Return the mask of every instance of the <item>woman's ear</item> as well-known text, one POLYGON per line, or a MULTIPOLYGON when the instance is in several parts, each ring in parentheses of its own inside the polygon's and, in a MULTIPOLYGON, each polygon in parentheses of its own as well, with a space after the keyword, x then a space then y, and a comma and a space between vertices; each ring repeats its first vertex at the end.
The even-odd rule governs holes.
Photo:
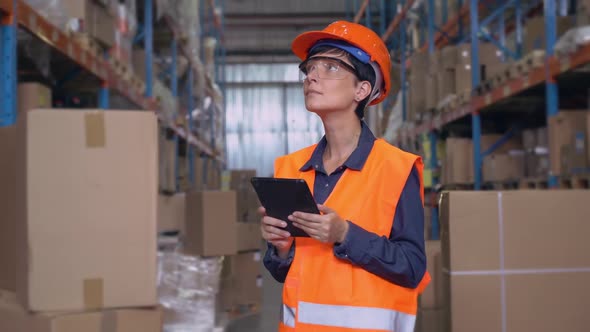
POLYGON ((369 96, 371 92, 371 84, 367 81, 361 81, 357 83, 357 88, 355 94, 355 101, 359 102, 363 100, 369 96))

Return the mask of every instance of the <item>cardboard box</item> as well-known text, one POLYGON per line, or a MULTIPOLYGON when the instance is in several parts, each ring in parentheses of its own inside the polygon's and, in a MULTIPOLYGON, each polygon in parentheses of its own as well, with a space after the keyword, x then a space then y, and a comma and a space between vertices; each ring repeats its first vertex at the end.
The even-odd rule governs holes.
MULTIPOLYGON (((523 51, 525 55, 535 50, 545 50, 546 35, 545 30, 545 20, 544 16, 537 16, 526 20, 523 31, 523 51)), ((566 32, 575 26, 575 22, 574 17, 565 16, 567 17, 557 16, 556 19, 556 35, 558 39, 566 32)))
POLYGON ((152 112, 138 111, 62 110, 31 110, 19 122, 18 171, 15 175, 19 183, 13 195, 17 211, 15 220, 17 249, 21 253, 17 257, 17 291, 20 301, 31 311, 54 311, 83 310, 135 306, 151 306, 157 304, 156 287, 157 154, 157 118, 152 112))
POLYGON ((526 151, 532 150, 537 146, 537 131, 534 129, 529 129, 527 130, 523 130, 522 134, 523 146, 526 151))
POLYGON ((84 25, 85 31, 87 34, 108 48, 112 47, 115 43, 115 33, 116 21, 114 16, 110 13, 108 9, 91 1, 87 1, 84 25))
MULTIPOLYGON (((0 289, 16 291, 16 264, 17 248, 15 236, 16 232, 16 221, 19 206, 14 201, 15 193, 18 189, 20 184, 16 175, 22 166, 18 161, 19 151, 21 145, 19 134, 17 130, 17 124, 9 127, 0 127, 0 180, 0 210, 2 210, 2 217, 0 217, 0 289)), ((36 83, 20 83, 17 88, 18 106, 17 119, 22 119, 30 109, 42 107, 51 107, 52 101, 51 90, 43 85, 36 83)))
POLYGON ((415 332, 440 332, 444 331, 443 327, 447 325, 448 318, 447 314, 444 310, 440 309, 418 309, 416 324, 415 328, 415 332))
POLYGON ((423 97, 425 98, 426 102, 426 110, 430 110, 435 109, 439 100, 437 83, 437 79, 436 75, 429 74, 426 78, 426 82, 425 89, 423 97))
POLYGON ((548 176, 549 168, 549 155, 546 153, 538 153, 535 151, 527 151, 525 155, 525 177, 544 177, 548 176))
POLYGON ((460 94, 466 92, 470 92, 472 89, 471 64, 461 64, 454 67, 455 79, 455 85, 456 89, 455 93, 460 94))
POLYGON ((548 127, 541 127, 536 129, 536 139, 537 147, 545 147, 545 148, 549 146, 548 139, 548 127))
POLYGON ((439 71, 452 70, 456 66, 457 62, 457 48, 454 46, 447 46, 442 49, 437 51, 439 58, 439 71))
POLYGON ((206 182, 203 187, 210 190, 221 190, 221 173, 220 166, 217 161, 210 158, 204 158, 206 166, 204 166, 203 171, 207 173, 206 182))
POLYGON ((573 111, 560 111, 556 116, 550 117, 548 121, 550 138, 549 141, 550 145, 551 167, 551 172, 555 175, 563 175, 585 170, 588 168, 587 152, 586 148, 587 132, 586 118, 588 113, 587 110, 573 111))
POLYGON ((471 139, 463 138, 448 138, 446 141, 446 146, 445 161, 442 166, 443 168, 445 183, 450 184, 464 184, 473 182, 473 148, 471 139))
MULTIPOLYGON (((522 144, 520 139, 516 136, 512 136, 512 137, 496 148, 491 154, 504 154, 516 150, 522 150, 522 144)), ((481 153, 483 153, 489 149, 501 139, 502 139, 503 135, 499 134, 486 134, 481 136, 480 143, 481 153)))
POLYGON ((590 265, 589 244, 586 238, 590 231, 590 225, 587 221, 590 213, 590 190, 520 190, 500 192, 469 192, 455 191, 443 193, 441 201, 441 241, 445 297, 445 311, 449 312, 451 320, 446 330, 454 332, 473 331, 489 332, 502 330, 503 320, 507 331, 586 331, 590 321, 587 309, 590 305, 590 288, 587 284, 590 265), (559 219, 559 227, 555 227, 555 221, 559 219))
POLYGON ((190 191, 186 193, 185 250, 187 254, 199 256, 215 256, 232 255, 237 253, 237 234, 236 193, 233 191, 190 191))
POLYGON ((489 182, 506 181, 517 180, 525 176, 525 164, 524 151, 517 154, 498 154, 486 156, 483 161, 483 180, 489 182))
POLYGON ((256 176, 256 170, 236 170, 224 171, 222 175, 222 181, 221 190, 232 190, 236 191, 237 197, 237 207, 238 221, 256 222, 260 220, 257 210, 260 205, 259 201, 250 181, 251 178, 256 176))
POLYGON ((438 102, 442 101, 447 96, 455 94, 456 90, 456 75, 454 69, 446 69, 440 71, 436 74, 437 86, 437 90, 438 102))
POLYGON ((158 198, 158 232, 175 231, 179 231, 180 233, 184 233, 185 212, 186 210, 185 203, 186 199, 184 193, 178 193, 173 195, 159 195, 158 198))
MULTIPOLYGON (((496 46, 490 43, 484 43, 480 42, 478 46, 479 48, 479 62, 481 66, 488 66, 497 64, 502 62, 501 58, 502 56, 502 52, 498 50, 496 46)), ((456 62, 458 65, 463 64, 471 64, 471 43, 465 43, 456 46, 456 62)))
POLYGON ((122 309, 101 311, 31 314, 19 305, 14 294, 3 292, 0 296, 0 326, 4 332, 125 332, 162 332, 162 311, 156 308, 134 309, 122 309))
POLYGON ((260 305, 262 301, 262 276, 261 272, 262 266, 262 259, 260 251, 256 251, 229 256, 225 258, 222 273, 221 287, 219 296, 220 304, 223 309, 231 309, 239 305, 260 305))
POLYGON ((237 250, 240 252, 255 250, 258 250, 260 247, 262 239, 261 231, 261 227, 260 223, 256 222, 237 222, 237 250))
POLYGON ((425 242, 425 249, 427 261, 427 270, 430 274, 432 278, 431 282, 419 297, 419 305, 420 309, 437 309, 441 308, 443 304, 442 281, 441 245, 439 240, 429 240, 425 242))
POLYGON ((176 145, 173 140, 167 138, 165 134, 161 133, 159 136, 159 189, 167 193, 172 193, 176 192, 176 175, 177 177, 176 168, 176 145))

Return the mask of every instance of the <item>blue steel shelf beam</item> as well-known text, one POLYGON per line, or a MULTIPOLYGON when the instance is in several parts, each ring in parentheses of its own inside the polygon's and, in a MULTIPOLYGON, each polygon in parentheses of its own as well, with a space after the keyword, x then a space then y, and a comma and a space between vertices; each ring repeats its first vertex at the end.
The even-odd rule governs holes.
MULTIPOLYGON (((430 152, 430 165, 428 165, 432 173, 432 187, 435 187, 438 183, 438 179, 437 172, 438 168, 437 151, 437 144, 438 136, 436 131, 432 130, 429 132, 430 152)), ((435 32, 434 25, 435 27, 435 4, 434 0, 428 0, 427 5, 427 11, 428 17, 427 28, 428 48, 429 54, 433 54, 435 51, 435 44, 434 40, 435 32)), ((431 204, 432 213, 431 214, 431 238, 438 241, 439 235, 438 208, 436 204, 431 204)))
MULTIPOLYGON (((546 47, 545 51, 546 55, 546 64, 550 58, 554 56, 554 48, 556 41, 556 14, 557 10, 555 0, 544 0, 545 33, 546 39, 546 47)), ((546 66, 545 74, 546 110, 547 121, 549 124, 549 119, 557 115, 559 110, 558 88, 554 77, 550 73, 548 66, 546 66)), ((557 177, 559 174, 550 173, 548 180, 549 187, 557 187, 557 177)), ((555 158, 555 156, 550 155, 549 158, 555 158)))
POLYGON ((108 83, 106 82, 102 82, 101 87, 99 90, 98 107, 101 109, 108 109, 109 107, 109 90, 108 83))
POLYGON ((144 17, 144 22, 143 33, 145 57, 146 73, 145 81, 146 86, 145 95, 147 97, 153 97, 153 70, 152 66, 153 60, 153 26, 154 28, 153 19, 153 0, 145 0, 144 17))
MULTIPOLYGON (((478 41, 479 23, 477 0, 470 0, 470 13, 471 35, 471 71, 472 87, 476 87, 480 85, 479 58, 479 43, 478 41)), ((482 178, 482 157, 480 152, 481 136, 481 120, 478 112, 474 112, 472 115, 472 136, 474 164, 474 190, 481 190, 482 178)))
POLYGON ((2 44, 0 48, 0 94, 0 127, 10 126, 16 122, 17 114, 17 24, 16 1, 14 0, 12 15, 2 15, 0 24, 0 36, 2 44))

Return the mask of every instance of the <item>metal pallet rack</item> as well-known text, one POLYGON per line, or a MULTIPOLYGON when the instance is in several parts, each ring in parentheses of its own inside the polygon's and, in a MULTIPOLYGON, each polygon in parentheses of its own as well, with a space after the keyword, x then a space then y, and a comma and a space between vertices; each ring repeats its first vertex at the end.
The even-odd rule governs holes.
MULTIPOLYGON (((145 89, 142 91, 124 78, 107 57, 92 51, 85 47, 72 35, 53 25, 42 14, 22 0, 0 0, 0 99, 0 126, 9 126, 15 123, 17 115, 17 86, 20 76, 18 69, 20 43, 17 38, 20 28, 35 37, 33 43, 49 47, 52 55, 52 71, 60 76, 59 82, 49 81, 52 87, 62 89, 65 82, 84 82, 85 92, 94 91, 98 108, 108 110, 113 94, 124 99, 132 107, 155 112, 161 123, 169 129, 177 143, 181 141, 193 147, 189 151, 189 169, 191 180, 194 180, 193 168, 195 148, 205 158, 211 158, 223 166, 225 152, 217 150, 213 129, 209 140, 199 136, 199 128, 192 128, 192 111, 195 107, 195 97, 193 93, 193 75, 197 75, 202 68, 195 63, 182 41, 184 31, 169 17, 163 17, 164 24, 158 24, 154 19, 154 0, 142 0, 138 1, 143 14, 143 22, 133 44, 143 41, 146 60, 146 68, 145 89), (171 32, 170 45, 172 56, 171 66, 168 68, 170 85, 169 89, 182 107, 178 109, 167 109, 165 105, 154 98, 153 88, 156 78, 151 65, 154 54, 154 35, 163 27, 171 32), (179 93, 177 71, 177 58, 179 50, 189 61, 184 94, 179 93), (166 112, 180 115, 187 114, 188 118, 186 125, 177 122, 171 123, 163 117, 166 112)), ((223 41, 223 18, 220 14, 215 0, 208 0, 200 6, 201 22, 207 23, 207 34, 223 41)), ((213 87, 214 82, 223 82, 221 78, 224 73, 225 51, 222 43, 215 50, 216 77, 211 78, 207 74, 207 87, 205 93, 211 97, 223 98, 224 88, 220 86, 222 97, 213 87)), ((210 114, 218 114, 223 118, 225 113, 223 108, 210 114)), ((218 0, 221 11, 223 13, 223 0, 218 0)), ((46 78, 36 75, 42 80, 47 82, 46 78)), ((211 116, 211 126, 215 119, 211 116)))
MULTIPOLYGON (((435 0, 425 0, 418 6, 414 6, 415 0, 396 0, 388 3, 380 2, 380 23, 382 38, 398 56, 401 64, 401 83, 402 113, 404 124, 395 141, 398 146, 409 147, 422 135, 427 134, 431 145, 428 168, 438 170, 438 163, 435 146, 441 131, 459 122, 470 128, 474 154, 474 190, 482 189, 482 159, 515 133, 511 129, 488 151, 480 151, 482 123, 486 124, 486 116, 503 116, 501 108, 517 102, 518 96, 524 93, 541 97, 545 110, 544 114, 534 114, 545 122, 559 113, 559 95, 564 92, 558 85, 571 88, 574 81, 579 82, 581 77, 573 71, 590 62, 590 44, 583 45, 571 54, 556 56, 554 50, 557 39, 557 16, 565 16, 568 2, 563 0, 526 1, 522 0, 487 1, 467 0, 458 0, 455 17, 448 18, 448 0, 442 0, 442 27, 435 26, 435 0), (449 111, 437 114, 417 124, 407 122, 407 83, 406 72, 410 65, 408 55, 414 52, 426 52, 431 53, 450 43, 484 39, 494 44, 506 57, 521 58, 522 25, 525 18, 542 11, 545 23, 545 55, 544 66, 532 69, 520 77, 510 79, 504 85, 479 93, 475 90, 480 86, 481 79, 477 70, 471 70, 473 91, 468 102, 449 111), (408 33, 406 23, 408 12, 422 17, 420 34, 425 41, 419 49, 411 50, 408 45, 408 33), (512 31, 516 32, 517 50, 509 50, 506 46, 506 34, 512 31), (391 21, 388 30, 383 30, 384 22, 391 21)), ((371 19, 370 2, 366 0, 358 7, 357 1, 349 1, 347 8, 353 12, 348 15, 360 23, 364 13, 365 25, 370 27, 374 20, 371 19)), ((432 206, 432 239, 438 238, 438 215, 437 206, 432 206)), ((471 43, 471 68, 479 68, 478 43, 471 43)), ((548 174, 548 185, 554 188, 559 180, 555 174, 548 174)), ((586 91, 590 86, 589 82, 576 87, 578 91, 586 91)), ((433 179, 433 188, 437 185, 436 175, 433 179)), ((582 82, 588 82, 588 76, 582 76, 587 79, 582 82)))

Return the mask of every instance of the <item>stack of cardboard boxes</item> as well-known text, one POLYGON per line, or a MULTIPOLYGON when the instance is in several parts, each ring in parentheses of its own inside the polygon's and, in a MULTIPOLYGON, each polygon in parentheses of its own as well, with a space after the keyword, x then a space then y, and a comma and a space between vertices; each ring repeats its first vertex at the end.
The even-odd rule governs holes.
POLYGON ((234 255, 226 256, 223 267, 220 294, 220 306, 222 310, 234 310, 242 306, 249 306, 260 307, 262 299, 262 254, 261 250, 263 245, 260 228, 260 217, 257 212, 260 204, 250 182, 251 178, 256 176, 256 170, 231 170, 224 172, 222 180, 222 189, 230 189, 236 192, 238 197, 235 207, 237 211, 237 235, 236 239, 237 251, 234 255))
POLYGON ((156 276, 157 162, 157 119, 152 112, 130 111, 31 110, 36 107, 51 105, 50 90, 37 84, 24 84, 19 87, 20 107, 16 126, 1 129, 0 152, 3 157, 0 173, 11 179, 0 186, 0 207, 4 212, 0 224, 1 243, 4 251, 0 263, 0 326, 9 331, 38 331, 57 332, 110 330, 118 332, 161 331, 162 325, 161 312, 157 307, 156 276))
POLYGON ((441 233, 444 308, 447 320, 440 330, 452 332, 475 331, 587 331, 590 321, 587 309, 590 305, 590 288, 587 281, 590 277, 590 247, 585 237, 590 231, 590 225, 587 221, 590 213, 590 190, 540 191, 536 189, 502 192, 445 192, 441 200, 441 233))
POLYGON ((557 115, 549 118, 548 126, 549 128, 549 151, 551 158, 551 173, 558 176, 563 175, 570 175, 582 173, 588 173, 590 164, 589 157, 589 145, 590 112, 587 110, 561 110, 557 115))
POLYGON ((541 127, 539 128, 523 130, 522 135, 523 146, 525 150, 525 176, 529 178, 534 178, 547 177, 549 170, 549 160, 548 137, 548 132, 547 127, 541 127))
POLYGON ((441 249, 441 242, 437 240, 429 240, 425 242, 425 247, 427 262, 427 270, 432 278, 431 282, 419 297, 419 305, 415 332, 437 332, 441 331, 441 326, 444 326, 446 317, 443 307, 444 302, 443 295, 441 249))

